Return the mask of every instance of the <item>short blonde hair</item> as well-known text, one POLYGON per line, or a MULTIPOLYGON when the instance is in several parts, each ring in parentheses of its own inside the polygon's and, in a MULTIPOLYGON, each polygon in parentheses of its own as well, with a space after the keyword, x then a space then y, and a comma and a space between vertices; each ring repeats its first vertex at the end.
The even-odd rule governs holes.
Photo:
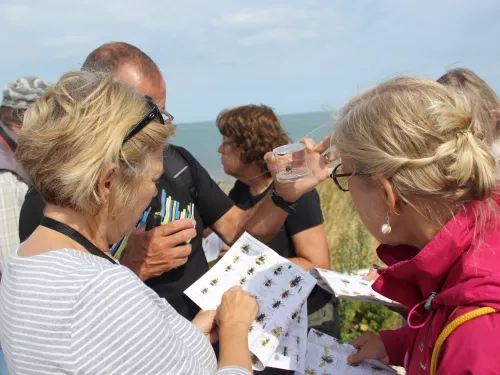
POLYGON ((356 170, 368 173, 374 178, 384 176, 391 181, 396 192, 402 197, 434 197, 436 202, 443 203, 445 207, 455 209, 470 201, 485 201, 494 194, 496 186, 494 175, 495 162, 489 147, 493 138, 490 114, 461 95, 432 80, 421 78, 400 77, 387 81, 353 98, 340 113, 333 140, 345 158, 353 163, 356 170))
POLYGON ((64 74, 55 86, 46 93, 27 111, 23 127, 19 135, 17 154, 20 161, 35 187, 47 203, 70 208, 86 214, 95 214, 102 208, 98 190, 98 179, 103 168, 113 163, 117 165, 117 184, 114 190, 114 196, 110 198, 110 213, 117 215, 121 213, 125 205, 134 200, 134 191, 148 166, 151 155, 165 145, 167 137, 173 134, 173 127, 154 120, 124 144, 124 139, 129 130, 151 109, 145 98, 132 89, 109 75, 93 72, 78 71, 64 74))

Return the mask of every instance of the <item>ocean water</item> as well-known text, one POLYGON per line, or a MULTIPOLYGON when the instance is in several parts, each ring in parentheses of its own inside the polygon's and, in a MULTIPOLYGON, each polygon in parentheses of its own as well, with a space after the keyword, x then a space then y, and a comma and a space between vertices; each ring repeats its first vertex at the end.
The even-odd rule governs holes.
MULTIPOLYGON (((222 139, 214 121, 193 123, 177 124, 176 129, 176 135, 171 139, 171 143, 184 147, 195 156, 200 163, 206 168, 215 181, 224 182, 231 182, 233 179, 224 174, 220 160, 220 155, 217 151, 222 139)), ((282 125, 285 130, 291 139, 295 142, 306 136, 318 142, 325 136, 330 134, 333 128, 330 111, 319 112, 287 115, 279 116, 282 125)))

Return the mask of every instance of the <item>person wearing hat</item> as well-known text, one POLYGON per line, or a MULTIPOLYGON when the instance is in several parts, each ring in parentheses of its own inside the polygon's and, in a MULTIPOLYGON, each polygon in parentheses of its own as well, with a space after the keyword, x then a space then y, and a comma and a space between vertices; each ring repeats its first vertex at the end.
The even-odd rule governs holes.
POLYGON ((17 146, 17 134, 21 129, 25 112, 52 84, 41 78, 34 76, 26 76, 9 83, 4 88, 2 102, 0 108, 0 276, 10 255, 19 244, 18 225, 20 212, 29 184, 28 179, 17 159, 15 153, 17 146))

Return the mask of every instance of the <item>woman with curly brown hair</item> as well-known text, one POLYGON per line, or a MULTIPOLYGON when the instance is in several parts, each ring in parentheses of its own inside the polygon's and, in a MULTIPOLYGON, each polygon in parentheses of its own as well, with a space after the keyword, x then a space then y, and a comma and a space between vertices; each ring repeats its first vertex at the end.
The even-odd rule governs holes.
MULTIPOLYGON (((222 143, 218 148, 225 173, 236 178, 236 182, 229 195, 239 208, 249 209, 259 203, 270 190, 273 180, 264 160, 264 155, 269 151, 279 146, 289 143, 289 138, 281 126, 278 118, 270 107, 262 105, 246 105, 223 111, 217 117, 217 126, 223 138, 222 143)), ((281 255, 306 270, 315 267, 330 269, 330 261, 324 228, 319 196, 316 190, 312 190, 297 201, 296 212, 288 217, 281 230, 267 245, 281 255)), ((309 326, 338 337, 339 333, 339 322, 336 309, 332 300, 332 295, 316 286, 308 300, 309 326)), ((287 373, 282 370, 268 368, 262 373, 267 375, 287 373)))

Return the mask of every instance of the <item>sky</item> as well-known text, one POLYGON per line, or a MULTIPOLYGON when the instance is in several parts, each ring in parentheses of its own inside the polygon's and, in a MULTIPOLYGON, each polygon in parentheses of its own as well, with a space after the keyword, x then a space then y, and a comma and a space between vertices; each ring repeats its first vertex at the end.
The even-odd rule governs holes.
POLYGON ((397 75, 425 75, 435 79, 452 67, 462 66, 470 68, 483 78, 496 90, 500 90, 500 54, 497 39, 500 34, 500 0, 327 0, 323 1, 305 0, 213 0, 209 1, 129 0, 0 0, 0 87, 23 75, 37 75, 55 82, 62 73, 79 68, 89 53, 101 44, 111 41, 125 41, 140 48, 153 58, 162 71, 167 82, 167 109, 174 114, 178 123, 213 120, 222 109, 252 103, 270 105, 279 114, 311 112, 337 108, 360 90, 397 75))

